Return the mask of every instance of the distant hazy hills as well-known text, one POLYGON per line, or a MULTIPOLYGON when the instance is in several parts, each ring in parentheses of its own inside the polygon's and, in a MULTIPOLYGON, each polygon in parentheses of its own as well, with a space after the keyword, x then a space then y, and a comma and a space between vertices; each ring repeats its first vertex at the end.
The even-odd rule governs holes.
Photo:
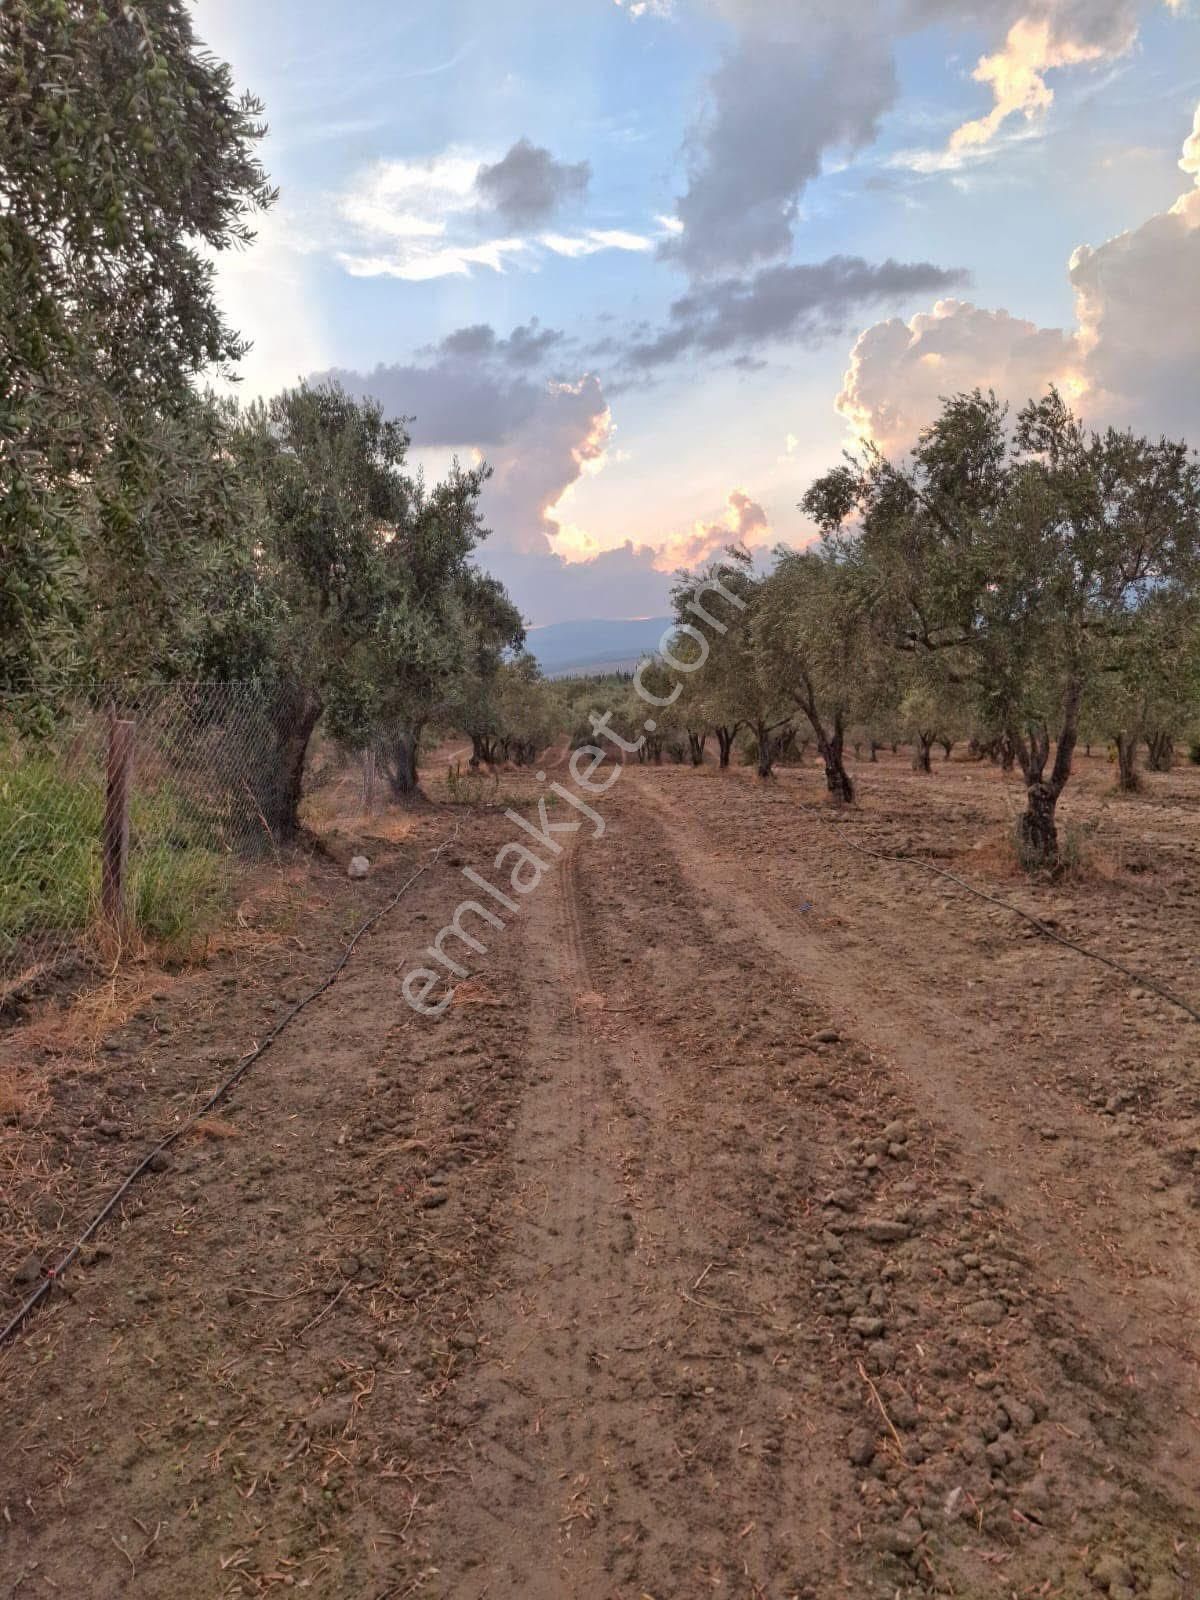
POLYGON ((547 677, 632 669, 645 656, 654 652, 664 632, 674 621, 669 617, 639 619, 574 621, 530 628, 525 646, 536 657, 547 677))

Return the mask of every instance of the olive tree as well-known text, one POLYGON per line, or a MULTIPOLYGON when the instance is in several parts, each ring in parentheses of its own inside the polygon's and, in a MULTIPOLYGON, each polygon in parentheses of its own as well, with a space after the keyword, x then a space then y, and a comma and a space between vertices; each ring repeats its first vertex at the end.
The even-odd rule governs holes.
POLYGON ((193 386, 205 373, 235 364, 245 346, 223 317, 214 291, 211 253, 250 242, 250 218, 274 199, 255 149, 264 131, 259 103, 233 92, 230 71, 197 44, 186 0, 136 7, 114 0, 8 0, 0 10, 0 689, 34 696, 40 684, 89 667, 87 625, 131 598, 152 610, 191 599, 190 583, 177 581, 183 557, 219 532, 210 513, 223 454, 206 450, 207 419, 197 413, 193 386))
POLYGON ((535 657, 523 651, 501 665, 497 678, 496 695, 499 755, 519 766, 532 765, 560 731, 562 707, 535 657))
POLYGON ((1147 748, 1146 767, 1153 772, 1171 769, 1175 740, 1185 734, 1200 698, 1200 596, 1166 591, 1151 593, 1135 611, 1127 631, 1115 639, 1097 679, 1096 692, 1085 710, 1085 731, 1109 740, 1116 751, 1119 791, 1132 794, 1141 788, 1136 759, 1143 740, 1147 748))
POLYGON ((671 593, 680 627, 693 630, 683 638, 704 637, 709 653, 695 670, 696 690, 704 710, 701 718, 693 711, 692 720, 701 720, 712 727, 718 740, 720 768, 727 768, 738 733, 746 730, 753 740, 758 777, 770 778, 777 756, 776 736, 793 721, 794 707, 788 695, 758 672, 755 642, 756 619, 763 600, 765 578, 755 571, 748 551, 731 545, 723 558, 694 573, 680 573, 671 593))
POLYGON ((404 422, 387 420, 375 403, 354 401, 336 386, 300 387, 248 408, 232 437, 240 468, 257 490, 259 510, 245 583, 233 587, 227 610, 218 609, 211 622, 219 640, 245 652, 248 639, 261 644, 262 676, 270 680, 278 706, 277 790, 269 819, 282 838, 296 833, 304 765, 311 737, 324 711, 335 699, 341 711, 354 701, 357 656, 377 629, 387 576, 386 555, 394 531, 407 515, 413 487, 401 471, 409 444, 404 422))
POLYGON ((894 464, 872 449, 814 483, 803 504, 826 531, 851 524, 867 581, 872 615, 884 636, 905 653, 942 656, 946 674, 968 694, 979 726, 996 730, 1014 754, 1025 781, 1026 805, 1018 830, 1029 863, 1054 866, 1058 861, 1057 804, 1069 779, 1084 706, 1115 643, 1133 632, 1139 612, 1151 596, 1186 591, 1192 586, 1200 531, 1200 469, 1184 443, 1149 440, 1124 431, 1087 432, 1053 389, 1021 410, 1012 429, 995 395, 961 394, 948 400, 904 463, 894 464))
POLYGON ((940 744, 948 761, 954 745, 967 725, 968 711, 961 687, 955 682, 943 655, 931 653, 920 656, 901 656, 892 651, 891 669, 899 698, 896 714, 897 724, 913 747, 912 765, 914 771, 927 775, 932 771, 931 756, 933 745, 940 744))
POLYGON ((754 622, 756 670, 761 683, 778 685, 810 727, 824 766, 828 793, 839 804, 854 800, 854 786, 845 766, 845 735, 861 709, 866 666, 874 650, 852 547, 829 537, 818 550, 777 550, 777 564, 766 582, 754 622))
POLYGON ((523 651, 511 659, 506 659, 508 644, 480 617, 470 621, 463 669, 454 686, 444 720, 471 739, 472 752, 469 764, 473 770, 505 758, 514 741, 525 743, 524 731, 516 725, 525 721, 525 703, 544 699, 546 691, 537 659, 523 651))
POLYGON ((418 791, 421 739, 430 722, 451 718, 464 676, 481 649, 497 652, 520 646, 525 636, 521 617, 499 581, 479 571, 470 560, 485 535, 478 500, 489 470, 482 466, 465 471, 455 462, 446 478, 429 490, 421 480, 400 479, 396 512, 382 539, 366 591, 367 621, 337 676, 335 718, 339 728, 374 742, 394 796, 404 800, 418 791))

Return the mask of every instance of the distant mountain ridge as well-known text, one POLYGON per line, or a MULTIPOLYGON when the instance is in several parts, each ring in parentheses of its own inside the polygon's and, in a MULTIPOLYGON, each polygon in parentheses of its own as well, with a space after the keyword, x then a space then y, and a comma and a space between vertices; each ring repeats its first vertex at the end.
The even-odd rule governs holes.
POLYGON ((674 619, 668 616, 638 619, 593 619, 551 624, 529 628, 525 646, 538 661, 547 677, 632 669, 643 658, 657 650, 664 631, 672 626, 674 619))

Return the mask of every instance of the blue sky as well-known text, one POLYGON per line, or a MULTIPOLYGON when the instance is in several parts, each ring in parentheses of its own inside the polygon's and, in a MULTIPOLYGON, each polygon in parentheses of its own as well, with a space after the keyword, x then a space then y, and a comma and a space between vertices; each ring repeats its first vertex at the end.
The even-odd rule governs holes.
POLYGON ((993 383, 1017 403, 1051 380, 1064 384, 1089 418, 1200 436, 1194 373, 1200 342, 1200 162, 1184 152, 1200 102, 1200 22, 1192 0, 666 0, 443 0, 439 6, 348 0, 335 10, 311 0, 197 0, 196 31, 266 103, 271 132, 265 155, 282 197, 251 252, 221 264, 221 284, 233 319, 254 342, 243 390, 263 393, 326 372, 415 418, 414 458, 436 473, 454 453, 495 465, 484 506, 494 531, 485 554, 533 622, 660 611, 671 569, 739 536, 761 546, 810 536, 795 505, 810 479, 859 436, 902 450, 945 391, 993 383))

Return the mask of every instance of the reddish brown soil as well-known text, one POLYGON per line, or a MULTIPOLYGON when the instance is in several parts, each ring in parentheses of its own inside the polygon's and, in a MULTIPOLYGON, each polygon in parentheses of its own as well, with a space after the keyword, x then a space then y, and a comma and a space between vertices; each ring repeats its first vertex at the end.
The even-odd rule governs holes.
MULTIPOLYGON (((212 1121, 134 1191, 51 1301, 1 1355, 0 1594, 239 1597, 295 1589, 323 1596, 655 1600, 737 1597, 1052 1596, 1190 1600, 1200 1592, 1200 1405, 1196 1364, 1200 1297, 1200 1030, 1180 1011, 913 863, 870 860, 847 842, 938 862, 1197 1000, 1200 772, 1154 779, 1145 797, 1115 802, 1105 762, 1086 762, 1065 811, 1086 832, 1084 868, 1068 883, 1034 887, 1008 872, 1000 842, 1018 791, 993 770, 953 763, 922 779, 890 760, 858 767, 863 803, 840 819, 825 806, 811 765, 763 787, 744 772, 629 769, 604 801, 605 838, 577 838, 439 1022, 414 1016, 399 993, 408 960, 442 925, 514 827, 500 812, 434 807, 377 823, 372 879, 352 887, 332 864, 296 937, 212 965, 156 992, 114 1032, 90 1069, 62 1060, 46 1092, 13 1101, 5 1128, 3 1307, 21 1298, 12 1278, 30 1252, 50 1262, 109 1188, 339 956, 349 932, 458 826, 455 844, 359 948, 337 985, 300 1015, 212 1121)), ((32 1075, 24 1034, 2 1042, 32 1075)), ((504 774, 504 792, 531 791, 531 777, 504 774)))

